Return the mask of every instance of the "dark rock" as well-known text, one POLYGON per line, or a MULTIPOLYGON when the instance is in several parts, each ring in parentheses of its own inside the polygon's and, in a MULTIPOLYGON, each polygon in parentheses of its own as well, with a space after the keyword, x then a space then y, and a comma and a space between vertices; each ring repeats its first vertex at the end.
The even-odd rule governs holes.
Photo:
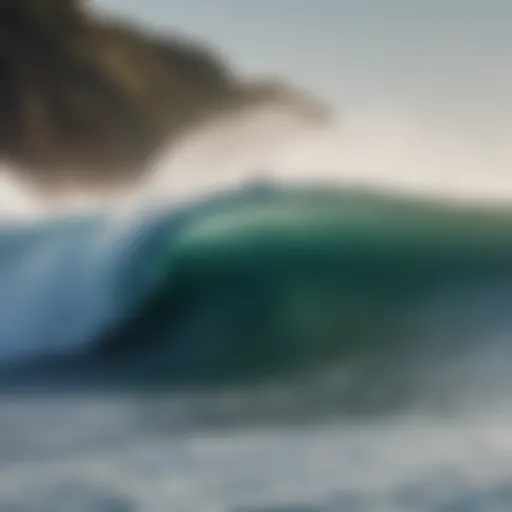
POLYGON ((245 84, 235 77, 223 61, 209 50, 185 41, 161 38, 96 15, 78 0, 3 0, 0 5, 0 158, 15 165, 42 185, 101 184, 117 183, 138 176, 147 160, 160 145, 205 119, 227 109, 266 100, 302 102, 314 117, 324 113, 314 102, 300 96, 278 83, 245 84))

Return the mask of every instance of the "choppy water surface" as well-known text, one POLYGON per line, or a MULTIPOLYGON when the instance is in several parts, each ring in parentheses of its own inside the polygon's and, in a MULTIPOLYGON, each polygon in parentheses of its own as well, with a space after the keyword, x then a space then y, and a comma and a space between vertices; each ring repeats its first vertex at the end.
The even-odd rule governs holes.
POLYGON ((2 399, 0 411, 0 511, 168 511, 410 511, 506 511, 512 506, 512 419, 509 414, 491 412, 482 408, 446 415, 413 412, 396 416, 360 418, 320 418, 285 421, 287 401, 272 405, 281 418, 277 422, 267 398, 266 412, 246 417, 251 408, 246 402, 256 397, 225 393, 215 396, 141 398, 73 397, 44 397, 22 400, 2 399))

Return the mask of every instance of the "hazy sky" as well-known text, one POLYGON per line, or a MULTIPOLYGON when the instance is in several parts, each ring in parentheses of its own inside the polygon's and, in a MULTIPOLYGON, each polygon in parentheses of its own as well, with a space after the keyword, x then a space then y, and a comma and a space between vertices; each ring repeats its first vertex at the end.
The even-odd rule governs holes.
MULTIPOLYGON (((508 198, 512 197, 512 0, 95 0, 96 5, 166 33, 181 33, 209 44, 230 60, 235 68, 246 74, 279 76, 325 99, 342 112, 341 131, 332 137, 327 147, 309 147, 310 165, 340 169, 353 169, 359 178, 363 169, 371 170, 371 180, 394 177, 398 183, 417 176, 421 187, 429 180, 444 188, 470 190, 478 195, 487 186, 494 196, 505 191, 508 198)), ((306 148, 299 144, 297 159, 304 166, 306 148)))
POLYGON ((425 116, 447 109, 455 115, 471 116, 468 105, 480 116, 492 118, 512 113, 511 102, 508 98, 512 89, 512 1, 506 0, 183 0, 95 0, 98 5, 118 12, 164 31, 180 31, 213 44, 241 70, 252 73, 280 75, 341 105, 377 103, 421 110, 425 116))

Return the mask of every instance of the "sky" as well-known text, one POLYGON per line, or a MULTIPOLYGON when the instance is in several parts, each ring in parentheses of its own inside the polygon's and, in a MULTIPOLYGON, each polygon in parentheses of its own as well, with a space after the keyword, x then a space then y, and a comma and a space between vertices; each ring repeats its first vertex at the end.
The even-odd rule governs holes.
MULTIPOLYGON (((400 182, 417 175, 421 188, 424 180, 435 180, 437 186, 461 189, 470 187, 477 196, 483 187, 492 187, 492 194, 512 194, 512 0, 91 0, 97 7, 164 34, 182 35, 208 45, 229 61, 234 69, 249 77, 279 77, 322 99, 340 116, 343 131, 329 142, 333 169, 352 167, 359 176, 363 169, 372 169, 372 181, 393 176, 400 182)), ((324 149, 312 149, 313 158, 328 152, 324 149)))
POLYGON ((246 74, 280 76, 324 98, 337 107, 352 105, 393 105, 417 111, 426 118, 448 111, 454 116, 461 116, 462 123, 471 122, 471 114, 486 119, 506 118, 512 111, 509 93, 512 88, 512 30, 512 2, 506 0, 192 0, 94 0, 99 7, 112 11, 163 32, 180 33, 210 44, 233 63, 235 68, 246 74))
POLYGON ((348 169, 358 178, 367 172, 371 182, 392 179, 401 183, 413 178, 423 188, 429 183, 453 190, 471 189, 471 194, 479 195, 488 186, 490 195, 502 195, 512 202, 512 0, 83 0, 100 11, 125 19, 143 28, 174 36, 184 36, 205 45, 222 56, 235 71, 248 78, 280 78, 330 105, 341 121, 334 132, 314 142, 300 141, 291 147, 282 159, 290 162, 290 174, 297 173, 297 167, 324 168, 333 173, 348 169))

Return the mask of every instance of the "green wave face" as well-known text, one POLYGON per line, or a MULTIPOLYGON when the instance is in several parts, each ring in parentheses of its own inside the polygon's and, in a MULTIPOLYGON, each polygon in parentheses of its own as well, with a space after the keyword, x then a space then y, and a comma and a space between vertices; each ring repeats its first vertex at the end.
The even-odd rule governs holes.
MULTIPOLYGON (((476 298, 492 290, 508 290, 512 272, 512 216, 503 213, 380 197, 309 190, 282 191, 234 204, 227 201, 209 213, 197 216, 171 244, 161 270, 160 292, 140 309, 133 322, 119 339, 122 345, 106 343, 106 354, 117 346, 141 368, 145 367, 152 376, 199 381, 253 378, 291 372, 304 372, 362 361, 389 373, 389 363, 402 369, 426 342, 424 326, 445 324, 445 334, 427 341, 432 352, 460 343, 467 320, 459 314, 469 295, 476 298)), ((481 322, 487 321, 488 309, 479 313, 481 322)))

